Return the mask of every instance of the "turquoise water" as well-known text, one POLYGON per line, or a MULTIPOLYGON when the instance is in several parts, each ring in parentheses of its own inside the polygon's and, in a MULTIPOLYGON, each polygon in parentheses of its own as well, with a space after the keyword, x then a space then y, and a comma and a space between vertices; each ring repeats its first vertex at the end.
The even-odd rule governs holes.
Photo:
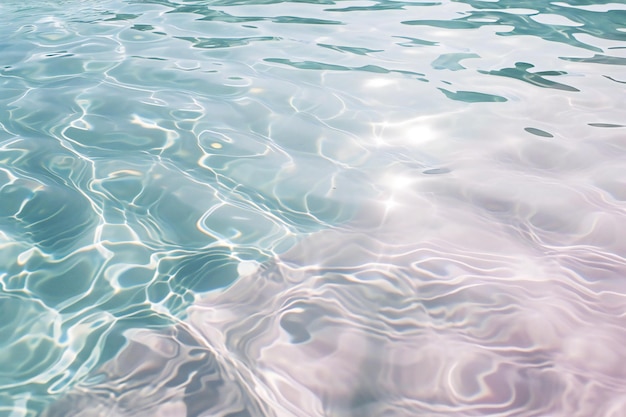
POLYGON ((622 1, 231 1, 8 1, 0 4, 0 416, 481 416, 623 416, 626 411, 626 242, 626 2, 622 1))

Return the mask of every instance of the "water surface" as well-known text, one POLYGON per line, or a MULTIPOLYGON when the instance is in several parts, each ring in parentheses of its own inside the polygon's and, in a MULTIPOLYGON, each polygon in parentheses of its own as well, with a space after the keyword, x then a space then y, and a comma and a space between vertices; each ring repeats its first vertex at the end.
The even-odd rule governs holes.
POLYGON ((274 1, 5 1, 0 4, 0 312, 0 416, 234 416, 621 416, 626 408, 626 323, 626 179, 626 4, 622 1, 274 1))

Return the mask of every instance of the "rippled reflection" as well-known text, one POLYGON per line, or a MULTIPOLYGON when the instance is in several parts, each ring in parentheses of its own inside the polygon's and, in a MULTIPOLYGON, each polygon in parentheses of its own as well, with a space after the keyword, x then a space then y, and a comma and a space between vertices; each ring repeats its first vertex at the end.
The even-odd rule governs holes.
POLYGON ((122 416, 313 416, 516 415, 621 416, 626 406, 623 310, 626 285, 624 142, 626 7, 619 2, 459 1, 270 1, 66 0, 0 3, 0 310, 6 319, 0 325, 0 416, 88 416, 109 413, 122 416))

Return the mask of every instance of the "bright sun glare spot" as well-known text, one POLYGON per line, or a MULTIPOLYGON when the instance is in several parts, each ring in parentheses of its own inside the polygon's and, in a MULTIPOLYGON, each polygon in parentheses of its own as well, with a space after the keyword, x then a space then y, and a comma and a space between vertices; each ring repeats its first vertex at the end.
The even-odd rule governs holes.
POLYGON ((69 124, 73 127, 77 129, 84 130, 92 130, 93 126, 85 120, 83 118, 79 118, 79 119, 74 120, 69 124))
POLYGON ((435 134, 433 130, 430 126, 426 125, 418 125, 407 128, 404 136, 409 143, 422 143, 431 141, 435 138, 435 134))
POLYGON ((391 177, 390 177, 387 182, 388 186, 392 189, 401 191, 406 190, 413 180, 409 177, 404 176, 400 175, 396 175, 391 177))
POLYGON ((388 86, 396 83, 396 81, 394 80, 383 78, 375 78, 368 80, 365 84, 365 86, 369 88, 379 88, 386 87, 388 86))
POLYGON ((17 260, 18 265, 23 266, 25 265, 34 253, 35 250, 36 249, 32 248, 23 252, 18 255, 17 260))
POLYGON ((255 261, 241 261, 238 265, 237 267, 237 271, 240 277, 247 276, 249 276, 255 273, 259 268, 259 264, 255 261))
POLYGON ((146 119, 141 117, 136 114, 132 115, 131 123, 138 125, 146 129, 154 129, 162 131, 166 134, 167 142, 164 146, 165 149, 172 145, 175 140, 179 138, 179 135, 176 131, 162 127, 156 122, 152 120, 146 119))
POLYGON ((399 144, 404 145, 420 145, 435 140, 437 137, 436 131, 427 120, 419 119, 412 119, 399 122, 385 121, 372 124, 373 138, 373 144, 378 147, 385 146, 395 146, 399 144))
POLYGON ((375 146, 380 147, 384 146, 387 144, 385 140, 380 136, 377 135, 373 137, 373 142, 375 146))
POLYGON ((401 192, 406 191, 410 189, 411 185, 415 180, 409 176, 404 175, 400 174, 390 174, 392 173, 382 176, 379 183, 384 189, 396 192, 401 192))
POLYGON ((155 122, 154 121, 143 118, 133 113, 131 123, 135 124, 147 129, 161 129, 161 127, 155 122))
POLYGON ((393 198, 394 197, 391 197, 384 201, 383 202, 384 207, 385 205, 385 210, 388 211, 392 210, 396 207, 398 206, 397 200, 396 202, 393 198))
POLYGON ((111 178, 115 178, 129 176, 140 176, 143 174, 137 170, 133 170, 127 169, 125 170, 121 170, 115 171, 109 174, 108 177, 111 178))

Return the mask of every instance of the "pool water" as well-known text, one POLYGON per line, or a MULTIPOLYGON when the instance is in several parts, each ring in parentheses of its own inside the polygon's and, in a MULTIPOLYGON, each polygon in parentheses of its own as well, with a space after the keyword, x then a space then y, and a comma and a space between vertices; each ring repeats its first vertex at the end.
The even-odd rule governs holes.
POLYGON ((69 416, 312 416, 623 416, 626 412, 626 69, 626 3, 622 1, 413 1, 66 0, 6 1, 0 7, 0 417, 69 416))

